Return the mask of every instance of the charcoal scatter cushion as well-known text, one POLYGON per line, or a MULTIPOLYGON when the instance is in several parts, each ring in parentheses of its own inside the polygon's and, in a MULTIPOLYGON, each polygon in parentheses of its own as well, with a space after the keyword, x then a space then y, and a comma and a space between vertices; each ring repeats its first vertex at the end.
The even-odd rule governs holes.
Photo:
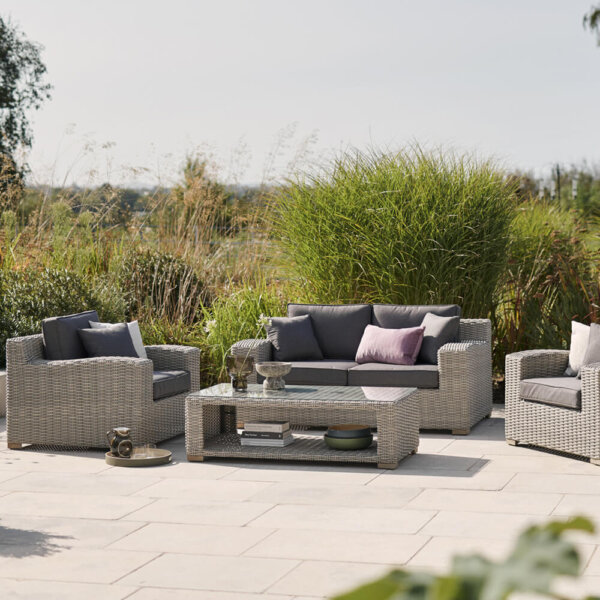
POLYGON ((315 336, 310 315, 304 315, 296 317, 272 317, 266 327, 267 337, 274 347, 274 360, 279 361, 312 360, 323 360, 323 355, 315 336))
POLYGON ((436 315, 432 313, 426 313, 421 325, 425 328, 424 335, 417 362, 429 364, 438 364, 438 352, 441 347, 448 343, 457 341, 459 332, 460 320, 459 316, 444 317, 436 315))
POLYGON ((108 328, 90 329, 79 329, 78 332, 83 345, 89 357, 115 356, 130 357, 138 358, 127 324, 123 323, 108 328))

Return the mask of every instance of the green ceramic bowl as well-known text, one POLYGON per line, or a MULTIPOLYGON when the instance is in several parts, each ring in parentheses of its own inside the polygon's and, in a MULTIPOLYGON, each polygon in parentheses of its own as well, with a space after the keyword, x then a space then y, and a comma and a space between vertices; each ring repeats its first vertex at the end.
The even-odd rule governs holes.
POLYGON ((371 436, 371 429, 369 426, 356 424, 344 424, 340 425, 334 425, 329 427, 325 435, 331 438, 340 438, 349 439, 362 438, 371 436))
POLYGON ((330 448, 340 450, 359 450, 367 448, 372 444, 373 438, 372 434, 367 437, 349 438, 333 438, 325 434, 324 439, 325 442, 330 448))

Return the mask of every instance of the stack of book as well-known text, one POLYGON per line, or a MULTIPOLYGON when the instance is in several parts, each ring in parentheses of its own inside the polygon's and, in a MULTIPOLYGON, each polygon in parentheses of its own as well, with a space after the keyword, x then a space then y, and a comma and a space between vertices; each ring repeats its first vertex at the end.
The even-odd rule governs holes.
POLYGON ((292 443, 294 439, 290 429, 290 424, 286 421, 256 421, 244 423, 244 428, 241 434, 241 446, 255 446, 284 447, 292 443))

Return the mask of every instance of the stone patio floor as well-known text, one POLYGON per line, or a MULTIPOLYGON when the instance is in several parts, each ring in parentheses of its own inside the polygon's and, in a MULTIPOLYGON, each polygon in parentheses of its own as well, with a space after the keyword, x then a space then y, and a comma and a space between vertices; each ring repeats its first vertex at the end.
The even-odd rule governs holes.
MULTIPOLYGON (((305 463, 186 461, 183 435, 161 445, 173 451, 173 464, 145 469, 126 469, 106 466, 102 452, 48 452, 37 449, 6 450, 3 419, 0 449, 0 594, 3 599, 22 598, 173 600, 306 600, 326 597, 386 572, 392 565, 445 570, 452 554, 479 551, 493 558, 502 556, 512 544, 515 534, 528 524, 547 521, 551 517, 585 513, 600 522, 600 468, 581 461, 526 448, 508 446, 504 440, 502 407, 465 437, 423 433, 418 455, 403 460, 395 471, 382 471, 370 466, 317 465, 305 463)), ((576 596, 600 591, 600 533, 577 537, 585 565, 584 579, 559 581, 558 591, 576 596)))

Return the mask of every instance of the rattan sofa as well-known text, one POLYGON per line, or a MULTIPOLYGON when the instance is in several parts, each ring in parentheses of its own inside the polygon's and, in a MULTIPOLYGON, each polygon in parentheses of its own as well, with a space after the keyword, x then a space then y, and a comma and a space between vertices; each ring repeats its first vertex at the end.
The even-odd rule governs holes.
POLYGON ((591 463, 600 464, 600 363, 581 367, 581 380, 564 376, 570 353, 566 350, 530 350, 507 355, 505 369, 506 386, 505 391, 505 431, 507 442, 512 445, 527 444, 555 450, 590 458, 591 463), (563 406, 558 406, 556 398, 540 396, 537 400, 525 399, 523 384, 543 385, 546 378, 548 388, 561 386, 568 391, 567 397, 578 397, 578 402, 563 402, 563 406), (579 388, 579 395, 570 392, 579 388))
MULTIPOLYGON (((349 321, 348 326, 358 328, 358 341, 347 350, 347 360, 340 360, 328 355, 327 346, 333 334, 327 330, 327 319, 318 314, 312 322, 326 359, 320 362, 292 362, 292 371, 286 378, 286 383, 310 385, 354 385, 380 387, 416 387, 420 408, 420 429, 450 430, 455 434, 468 434, 473 426, 492 412, 491 322, 487 319, 460 319, 458 342, 445 344, 438 352, 438 365, 416 365, 412 368, 378 364, 357 365, 353 360, 365 323, 358 325, 349 321)), ((460 315, 460 307, 453 305, 419 306, 373 305, 345 305, 360 307, 369 307, 371 311, 368 323, 389 328, 411 327, 420 325, 426 312, 442 315, 460 315)), ((272 360, 273 350, 271 342, 265 338, 238 341, 231 349, 232 354, 253 356, 256 362, 272 360)), ((289 304, 288 317, 311 313, 323 309, 335 312, 336 306, 289 304)), ((260 381, 255 372, 249 379, 253 382, 260 381)), ((238 415, 239 420, 243 420, 243 415, 238 415)))
POLYGON ((85 358, 70 360, 46 360, 44 356, 43 335, 7 339, 7 442, 9 448, 20 448, 25 444, 36 444, 77 447, 106 447, 106 431, 117 426, 130 426, 133 443, 157 442, 184 433, 185 398, 189 393, 200 389, 200 352, 198 348, 179 346, 145 346, 148 358, 111 357, 85 358), (190 373, 191 390, 157 400, 153 399, 153 369, 160 370, 182 369, 190 373))

